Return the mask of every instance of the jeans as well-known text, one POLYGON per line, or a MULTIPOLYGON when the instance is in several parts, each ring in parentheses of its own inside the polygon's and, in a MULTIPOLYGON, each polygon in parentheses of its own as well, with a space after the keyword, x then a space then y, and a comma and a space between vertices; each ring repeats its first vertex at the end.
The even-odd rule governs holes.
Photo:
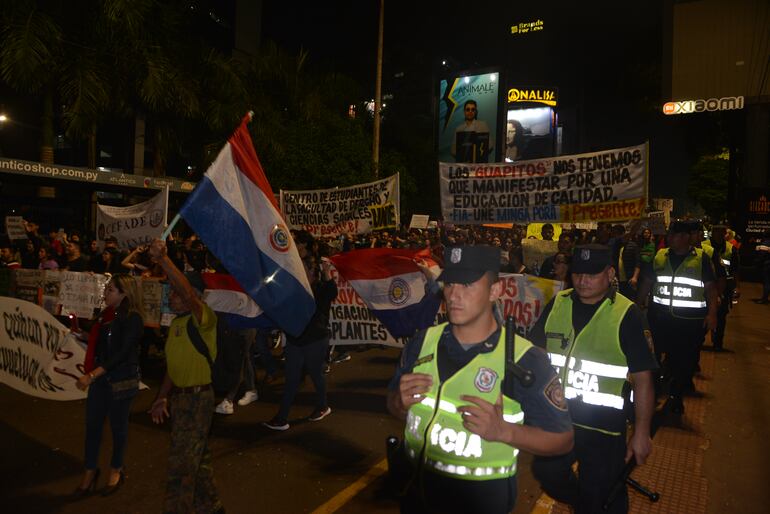
POLYGON ((310 376, 316 390, 316 409, 325 409, 327 405, 325 376, 323 371, 329 342, 328 337, 303 346, 298 346, 290 344, 285 345, 285 373, 286 381, 279 412, 277 417, 284 420, 288 418, 289 411, 302 379, 303 367, 310 376))
POLYGON ((267 375, 274 375, 277 370, 277 366, 271 352, 271 334, 269 330, 257 329, 255 345, 256 343, 256 349, 265 367, 267 375))
POLYGON ((112 469, 122 469, 128 432, 129 415, 133 397, 117 400, 113 400, 111 387, 107 380, 101 379, 93 382, 89 387, 86 406, 85 468, 91 470, 96 469, 98 462, 98 457, 105 417, 109 417, 113 443, 113 450, 111 464, 112 469))
POLYGON ((239 380, 225 397, 232 402, 236 397, 241 384, 244 384, 245 391, 252 391, 256 389, 255 380, 255 376, 252 357, 252 347, 255 341, 257 329, 243 329, 238 332, 242 345, 242 353, 243 357, 239 380))

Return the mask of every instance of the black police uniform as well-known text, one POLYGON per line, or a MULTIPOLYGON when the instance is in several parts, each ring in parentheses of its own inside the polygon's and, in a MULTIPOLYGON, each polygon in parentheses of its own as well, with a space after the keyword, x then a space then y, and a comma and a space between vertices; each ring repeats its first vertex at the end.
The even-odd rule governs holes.
MULTIPOLYGON (((704 338, 704 319, 707 312, 703 309, 703 317, 691 319, 673 316, 669 308, 650 301, 647 316, 653 338, 655 353, 658 361, 663 363, 665 371, 671 378, 669 393, 672 399, 672 409, 676 412, 683 412, 682 395, 693 389, 693 379, 697 366, 700 346, 704 338), (661 358, 665 354, 665 361, 661 358)), ((707 254, 703 251, 701 262, 701 279, 704 284, 715 283, 716 277, 713 265, 707 254)), ((681 264, 695 249, 691 247, 687 254, 677 255, 669 251, 668 256, 672 269, 676 270, 681 264)), ((645 263, 642 269, 642 276, 653 284, 657 281, 653 263, 645 263)))
MULTIPOLYGON (((436 474, 427 469, 411 470, 414 474, 411 486, 401 503, 401 512, 406 513, 469 513, 473 512, 494 513, 509 513, 513 508, 517 497, 516 477, 482 481, 461 480, 436 474)), ((523 368, 533 371, 535 378, 534 384, 525 388, 506 372, 502 393, 520 403, 525 416, 525 424, 538 427, 546 431, 558 433, 569 431, 571 423, 565 404, 560 406, 553 402, 548 393, 558 383, 558 379, 544 351, 533 346, 518 362, 523 368)), ((481 344, 464 345, 457 340, 451 330, 451 325, 446 325, 439 342, 438 365, 440 380, 445 381, 470 362, 479 354, 494 351, 500 336, 500 327, 481 344)), ((397 391, 402 375, 411 373, 420 353, 426 331, 420 331, 405 345, 400 363, 389 385, 390 391, 397 391)))

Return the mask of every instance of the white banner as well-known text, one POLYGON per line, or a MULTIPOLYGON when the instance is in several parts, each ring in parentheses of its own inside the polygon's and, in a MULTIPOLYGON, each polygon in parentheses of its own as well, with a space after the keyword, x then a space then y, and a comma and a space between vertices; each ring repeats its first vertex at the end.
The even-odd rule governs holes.
POLYGON ((483 164, 440 163, 440 181, 442 212, 445 221, 456 224, 554 222, 573 223, 588 221, 611 221, 641 218, 646 204, 647 158, 647 144, 598 152, 508 163, 483 164))
POLYGON ((102 249, 106 237, 113 236, 117 239, 119 247, 124 250, 151 243, 153 239, 157 238, 163 233, 167 207, 167 194, 164 190, 154 197, 142 203, 126 207, 118 207, 97 205, 97 239, 102 249))
POLYGON ((315 236, 336 236, 347 233, 362 234, 381 229, 394 228, 400 225, 399 174, 384 179, 369 183, 340 188, 300 191, 280 191, 280 208, 287 224, 291 229, 308 231, 315 236))
POLYGON ((37 305, 18 299, 0 296, 0 314, 2 318, 2 328, 0 328, 0 381, 26 394, 40 398, 56 400, 73 400, 85 398, 86 393, 76 388, 76 379, 82 375, 82 366, 85 356, 85 350, 70 333, 68 329, 47 312, 37 305))
POLYGON ((25 224, 22 216, 5 216, 5 225, 7 236, 11 241, 27 239, 25 224))
POLYGON ((95 309, 102 310, 104 288, 109 279, 106 275, 81 272, 74 272, 54 270, 41 271, 35 270, 18 269, 13 271, 12 288, 15 297, 40 305, 51 314, 65 316, 72 314, 80 318, 91 319, 95 309))
MULTIPOLYGON (((338 296, 331 305, 329 325, 331 335, 329 344, 340 345, 375 344, 402 348, 407 338, 394 338, 379 321, 349 283, 332 267, 331 273, 338 287, 338 296)), ((500 299, 500 306, 504 316, 513 315, 519 334, 526 335, 540 316, 545 306, 564 285, 559 282, 529 275, 501 274, 504 286, 503 294, 500 299)), ((436 318, 436 324, 447 320, 443 304, 436 318)))

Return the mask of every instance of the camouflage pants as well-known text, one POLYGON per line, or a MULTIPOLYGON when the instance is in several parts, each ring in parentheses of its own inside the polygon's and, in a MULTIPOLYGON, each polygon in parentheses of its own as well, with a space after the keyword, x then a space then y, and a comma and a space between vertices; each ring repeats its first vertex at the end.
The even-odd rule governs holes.
POLYGON ((172 395, 170 403, 172 420, 171 435, 171 445, 169 454, 167 487, 164 506, 164 514, 211 514, 221 507, 214 481, 211 452, 208 447, 208 438, 213 416, 215 400, 213 390, 196 393, 182 393, 172 395))

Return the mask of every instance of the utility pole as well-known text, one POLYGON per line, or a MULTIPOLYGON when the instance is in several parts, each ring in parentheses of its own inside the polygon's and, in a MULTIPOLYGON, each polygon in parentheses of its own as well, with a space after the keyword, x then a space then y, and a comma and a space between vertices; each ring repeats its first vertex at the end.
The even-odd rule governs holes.
POLYGON ((373 155, 372 160, 375 179, 379 177, 379 154, 380 132, 380 126, 381 118, 380 113, 382 106, 381 102, 382 90, 382 71, 383 49, 384 15, 384 0, 380 0, 379 26, 376 75, 374 110, 373 145, 373 155))

